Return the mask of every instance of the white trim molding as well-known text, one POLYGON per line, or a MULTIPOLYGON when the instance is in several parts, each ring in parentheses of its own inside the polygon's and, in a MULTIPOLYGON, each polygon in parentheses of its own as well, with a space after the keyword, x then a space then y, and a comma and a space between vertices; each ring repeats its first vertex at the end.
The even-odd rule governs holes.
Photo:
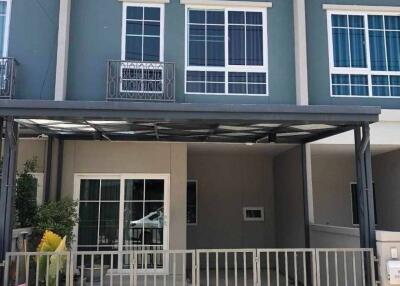
POLYGON ((306 25, 305 0, 294 0, 293 4, 294 16, 294 26, 295 48, 295 64, 296 86, 296 101, 297 105, 308 105, 308 80, 307 57, 306 25))
POLYGON ((8 56, 9 42, 10 29, 11 21, 11 14, 12 0, 1 0, 0 2, 6 2, 7 7, 6 8, 6 14, 4 26, 3 44, 2 51, 2 55, 3 57, 7 57, 8 56))
POLYGON ((145 4, 149 4, 153 3, 154 4, 166 4, 170 2, 169 0, 117 0, 120 2, 128 3, 145 4))
POLYGON ((71 0, 60 0, 59 17, 58 33, 57 56, 56 70, 55 89, 55 101, 62 101, 66 99, 67 85, 68 64, 69 42, 70 24, 70 20, 71 0))
POLYGON ((213 0, 180 0, 180 3, 184 5, 212 6, 227 7, 242 7, 251 8, 255 7, 260 8, 271 8, 273 3, 269 2, 249 1, 235 1, 213 0))
POLYGON ((377 6, 357 5, 345 5, 327 4, 323 4, 323 8, 324 10, 343 11, 350 11, 355 12, 353 11, 364 12, 387 12, 400 13, 400 6, 377 6))

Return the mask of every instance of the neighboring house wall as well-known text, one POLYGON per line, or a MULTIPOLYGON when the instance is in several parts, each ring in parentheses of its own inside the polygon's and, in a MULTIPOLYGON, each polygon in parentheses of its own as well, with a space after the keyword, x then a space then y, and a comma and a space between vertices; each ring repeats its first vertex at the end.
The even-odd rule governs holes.
POLYGON ((44 173, 45 171, 47 144, 47 140, 43 139, 20 139, 18 146, 18 153, 17 168, 18 172, 22 172, 25 163, 29 160, 36 159, 37 161, 37 168, 36 173, 44 173))
POLYGON ((400 151, 394 151, 379 155, 373 157, 373 172, 376 191, 376 197, 378 221, 378 225, 379 229, 389 231, 400 231, 400 221, 397 219, 400 215, 400 193, 399 189, 400 183, 400 151))
POLYGON ((349 154, 337 154, 333 152, 329 154, 312 154, 312 177, 313 183, 314 215, 316 224, 352 227, 352 215, 351 198, 350 183, 355 181, 355 163, 353 155, 349 154))
POLYGON ((198 221, 197 225, 187 227, 188 235, 188 248, 192 249, 201 248, 243 248, 254 247, 266 248, 275 247, 275 220, 274 205, 273 162, 271 156, 265 155, 232 153, 217 154, 193 153, 189 151, 188 158, 188 178, 198 180, 198 221), (243 220, 243 207, 264 207, 264 221, 260 222, 243 220))
POLYGON ((74 187, 74 174, 79 173, 141 173, 170 174, 170 216, 169 220, 170 242, 170 249, 186 249, 186 212, 187 148, 186 144, 182 143, 161 143, 113 142, 87 141, 65 141, 64 152, 62 186, 62 197, 73 197, 74 187))
POLYGON ((305 247, 305 235, 304 212, 303 180, 301 151, 300 147, 294 147, 294 148, 279 155, 274 158, 274 175, 275 197, 275 218, 277 247, 294 248, 300 247, 305 247))
POLYGON ((332 0, 328 1, 324 0, 314 0, 310 1, 306 1, 306 13, 307 35, 309 86, 309 100, 310 104, 325 104, 364 105, 381 106, 384 108, 400 108, 400 98, 334 98, 330 96, 329 60, 328 53, 328 42, 327 13, 323 8, 323 4, 360 5, 383 6, 399 6, 399 0, 332 0))
MULTIPOLYGON (((185 5, 180 4, 180 0, 171 0, 165 7, 165 43, 164 47, 165 61, 176 63, 176 93, 177 101, 182 102, 259 103, 295 103, 294 46, 292 0, 271 0, 272 8, 267 8, 268 46, 268 64, 269 96, 198 95, 184 95, 185 44, 185 5)), ((105 100, 106 88, 106 69, 108 60, 121 60, 122 2, 114 0, 85 0, 85 1, 72 1, 68 79, 67 100, 105 100)))
POLYGON ((16 90, 15 98, 19 99, 54 99, 55 71, 57 43, 59 1, 51 0, 42 0, 38 1, 24 0, 12 0, 12 6, 9 41, 9 57, 15 57, 19 64, 18 66, 16 90))

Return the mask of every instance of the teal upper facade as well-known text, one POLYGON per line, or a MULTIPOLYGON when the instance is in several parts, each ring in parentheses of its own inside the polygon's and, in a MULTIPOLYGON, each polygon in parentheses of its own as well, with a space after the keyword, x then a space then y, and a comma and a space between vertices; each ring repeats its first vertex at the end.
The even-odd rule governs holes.
MULTIPOLYGON (((286 104, 296 104, 293 17, 293 7, 292 0, 271 0, 272 7, 259 8, 266 14, 266 27, 263 51, 266 47, 267 56, 264 60, 267 68, 267 85, 268 95, 242 95, 185 93, 185 32, 187 24, 185 20, 186 6, 178 0, 172 0, 168 3, 162 4, 164 8, 164 62, 175 63, 175 96, 177 102, 230 103, 286 104)), ((97 0, 71 0, 68 73, 66 100, 80 100, 101 101, 106 99, 107 81, 107 61, 112 60, 121 60, 122 56, 123 11, 124 3, 131 5, 140 5, 139 1, 97 0)), ((16 58, 19 63, 15 99, 53 99, 54 95, 57 48, 58 15, 59 1, 49 0, 32 1, 26 0, 13 0, 10 29, 9 56, 16 58)), ((211 10, 220 10, 225 7, 207 7, 211 10)))
POLYGON ((347 105, 380 106, 384 108, 400 108, 400 100, 398 86, 400 66, 396 66, 400 59, 400 39, 399 20, 400 2, 396 0, 311 0, 306 2, 306 24, 308 57, 309 103, 315 105, 347 105))

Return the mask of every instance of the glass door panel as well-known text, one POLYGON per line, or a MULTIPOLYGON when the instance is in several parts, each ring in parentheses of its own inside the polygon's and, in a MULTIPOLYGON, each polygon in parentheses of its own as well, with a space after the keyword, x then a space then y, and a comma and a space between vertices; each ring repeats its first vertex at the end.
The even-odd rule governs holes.
MULTIPOLYGON (((164 247, 164 229, 165 225, 164 206, 164 180, 154 179, 145 179, 141 180, 135 179, 126 179, 125 184, 124 221, 123 226, 123 250, 162 250, 164 247)), ((163 268, 163 256, 151 254, 144 257, 138 256, 138 267, 145 269, 163 268)), ((125 263, 129 259, 127 257, 123 259, 123 267, 128 269, 129 265, 125 263)))

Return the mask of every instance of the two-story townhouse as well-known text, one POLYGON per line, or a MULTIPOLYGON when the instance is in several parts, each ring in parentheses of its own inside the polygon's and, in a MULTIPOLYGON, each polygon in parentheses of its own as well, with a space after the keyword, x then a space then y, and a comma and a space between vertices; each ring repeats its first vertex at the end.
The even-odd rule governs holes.
MULTIPOLYGON (((369 125, 378 120, 379 108, 358 106, 341 102, 331 104, 315 99, 323 72, 314 73, 315 66, 326 59, 312 60, 313 45, 305 37, 326 24, 310 23, 310 5, 318 5, 318 15, 326 15, 322 4, 298 0, 246 1, 212 0, 33 0, 4 0, 5 9, 3 33, 4 51, 0 114, 4 118, 3 170, 0 206, 4 214, 0 223, 0 258, 11 248, 12 206, 16 172, 27 159, 38 158, 38 173, 43 175, 43 201, 71 198, 79 202, 79 223, 75 229, 75 240, 71 248, 70 269, 80 269, 80 279, 93 282, 93 269, 99 265, 111 286, 128 284, 138 275, 153 275, 154 283, 175 283, 177 272, 181 283, 227 283, 254 283, 268 277, 279 283, 289 283, 289 278, 305 284, 314 277, 315 256, 331 259, 328 253, 309 250, 274 251, 265 249, 310 247, 310 225, 313 207, 317 210, 318 202, 312 201, 312 184, 324 180, 325 172, 318 177, 312 168, 312 151, 308 143, 350 130, 356 134, 357 173, 361 246, 375 248, 375 239, 369 125), (262 254, 266 262, 258 263, 262 254)), ((353 258, 338 250, 343 261, 354 261, 347 275, 367 285, 374 283, 368 264, 373 260, 368 249, 352 251, 353 258)), ((18 282, 19 275, 9 276, 13 257, 9 255, 5 261, 6 283, 18 282)), ((328 263, 321 265, 329 278, 328 263)))
MULTIPOLYGON (((371 125, 371 143, 374 198, 376 197, 375 211, 376 215, 376 229, 388 231, 399 231, 397 218, 399 195, 397 191, 399 167, 397 162, 399 142, 399 121, 398 102, 399 98, 397 81, 399 77, 400 41, 400 10, 398 1, 306 1, 306 23, 308 58, 308 75, 309 105, 364 105, 381 106, 382 112, 379 123, 371 125)), ((314 246, 322 245, 319 238, 324 237, 326 241, 331 239, 331 245, 337 245, 340 240, 342 245, 355 246, 359 245, 358 223, 355 170, 352 164, 355 160, 353 147, 354 135, 349 133, 320 141, 311 147, 312 151, 313 201, 314 205, 312 218, 314 246)))

